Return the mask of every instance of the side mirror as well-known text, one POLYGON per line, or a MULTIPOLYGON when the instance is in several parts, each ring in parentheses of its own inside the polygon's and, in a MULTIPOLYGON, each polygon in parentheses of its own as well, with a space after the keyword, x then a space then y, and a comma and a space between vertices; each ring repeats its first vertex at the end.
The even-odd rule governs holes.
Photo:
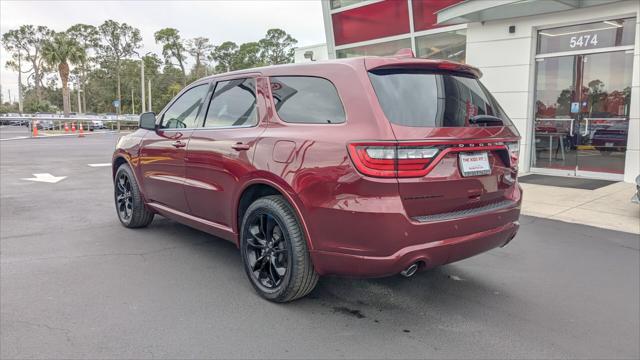
POLYGON ((154 112, 146 112, 140 115, 139 124, 139 128, 140 128, 148 130, 156 130, 156 117, 154 112))

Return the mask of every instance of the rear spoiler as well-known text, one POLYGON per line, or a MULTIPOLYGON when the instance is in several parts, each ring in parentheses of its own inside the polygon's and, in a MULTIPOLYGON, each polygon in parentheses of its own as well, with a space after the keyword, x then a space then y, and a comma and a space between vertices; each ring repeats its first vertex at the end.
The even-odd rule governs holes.
POLYGON ((405 57, 366 57, 364 60, 366 70, 383 69, 418 69, 443 70, 467 74, 479 79, 482 77, 482 72, 477 68, 466 64, 445 60, 437 60, 413 58, 404 56, 405 57))

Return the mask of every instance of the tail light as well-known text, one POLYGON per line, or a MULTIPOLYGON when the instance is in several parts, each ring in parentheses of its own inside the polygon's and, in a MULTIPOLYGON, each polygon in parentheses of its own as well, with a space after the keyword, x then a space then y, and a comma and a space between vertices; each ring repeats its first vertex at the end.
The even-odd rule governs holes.
POLYGON ((421 171, 425 169, 438 153, 439 149, 434 147, 426 146, 401 146, 396 143, 361 144, 357 143, 349 145, 349 152, 356 167, 363 174, 376 177, 413 177, 422 176, 421 171))
POLYGON ((519 158, 520 145, 519 142, 512 142, 507 144, 511 161, 511 166, 513 167, 517 167, 519 158))

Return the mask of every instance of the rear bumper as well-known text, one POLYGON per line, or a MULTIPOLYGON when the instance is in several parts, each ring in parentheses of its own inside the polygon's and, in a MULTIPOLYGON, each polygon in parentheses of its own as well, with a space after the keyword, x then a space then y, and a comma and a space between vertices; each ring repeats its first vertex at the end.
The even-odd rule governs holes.
POLYGON ((361 277, 382 277, 397 274, 415 262, 420 262, 421 269, 427 269, 464 259, 507 244, 516 235, 520 224, 516 221, 496 228, 473 234, 436 241, 404 248, 388 257, 363 256, 332 252, 314 251, 312 255, 316 270, 322 275, 335 275, 361 277))
POLYGON ((521 200, 519 185, 511 206, 453 219, 430 221, 421 223, 397 214, 383 213, 373 213, 341 212, 342 223, 348 226, 340 226, 341 231, 333 232, 331 238, 318 245, 310 252, 316 271, 322 275, 334 275, 356 277, 383 277, 397 274, 414 263, 419 262, 422 269, 427 269, 464 259, 507 244, 512 240, 518 231, 521 200))

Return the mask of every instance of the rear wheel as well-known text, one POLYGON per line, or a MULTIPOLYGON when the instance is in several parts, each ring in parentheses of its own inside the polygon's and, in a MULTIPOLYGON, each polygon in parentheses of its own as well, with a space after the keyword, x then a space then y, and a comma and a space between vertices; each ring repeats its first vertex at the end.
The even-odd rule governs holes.
POLYGON ((125 227, 132 228, 146 227, 153 221, 154 214, 145 207, 139 188, 131 169, 128 164, 122 164, 118 169, 114 181, 114 196, 115 204, 119 220, 125 227))
POLYGON ((258 199, 250 205, 244 216, 241 229, 241 250, 245 271, 254 288, 262 297, 275 302, 289 302, 304 296, 311 292, 317 283, 319 276, 315 271, 309 254, 305 238, 298 220, 292 208, 282 196, 274 195, 258 199))

